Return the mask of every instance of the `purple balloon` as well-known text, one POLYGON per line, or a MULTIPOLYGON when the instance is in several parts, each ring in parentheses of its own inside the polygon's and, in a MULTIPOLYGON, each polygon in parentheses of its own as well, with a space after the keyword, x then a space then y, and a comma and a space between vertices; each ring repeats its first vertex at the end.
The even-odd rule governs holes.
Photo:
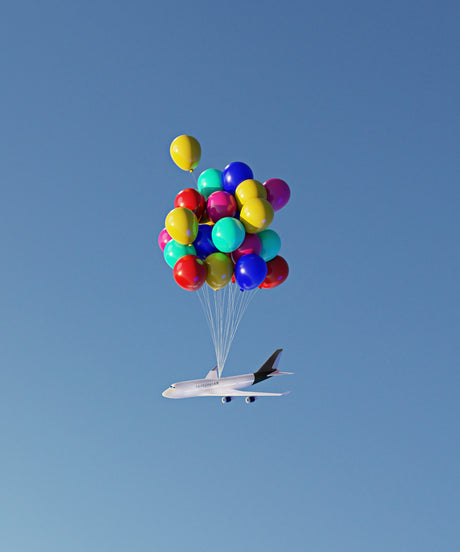
POLYGON ((158 243, 161 250, 164 251, 164 249, 167 243, 172 239, 168 232, 167 231, 165 227, 160 233, 158 239, 158 243))
POLYGON ((267 200, 272 206, 275 211, 279 210, 286 205, 290 198, 290 191, 289 187, 287 183, 281 179, 275 178, 267 180, 263 185, 266 189, 267 193, 267 200))
POLYGON ((236 263, 240 257, 247 254, 254 253, 260 256, 262 245, 260 238, 255 234, 246 234, 245 238, 242 244, 231 254, 233 262, 236 263))
POLYGON ((210 195, 207 201, 207 214, 211 221, 216 222, 222 218, 234 216, 237 210, 237 206, 235 198, 229 193, 225 191, 216 191, 210 195))

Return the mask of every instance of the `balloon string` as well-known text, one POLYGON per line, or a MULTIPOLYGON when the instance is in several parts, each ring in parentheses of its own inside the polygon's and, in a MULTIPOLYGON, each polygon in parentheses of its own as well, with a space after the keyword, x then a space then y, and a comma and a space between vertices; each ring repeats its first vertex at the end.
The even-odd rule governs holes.
POLYGON ((197 187, 197 180, 196 176, 194 172, 190 172, 190 176, 191 175, 196 187, 197 187))
POLYGON ((198 294, 210 332, 215 351, 219 377, 221 376, 233 342, 242 319, 249 305, 258 291, 258 288, 248 291, 241 292, 237 285, 233 284, 229 284, 221 290, 215 291, 205 285, 199 290, 198 294))

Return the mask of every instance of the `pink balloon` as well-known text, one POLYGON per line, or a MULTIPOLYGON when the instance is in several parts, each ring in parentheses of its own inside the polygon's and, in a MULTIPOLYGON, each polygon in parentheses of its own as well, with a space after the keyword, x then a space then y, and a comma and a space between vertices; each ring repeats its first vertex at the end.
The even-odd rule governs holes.
POLYGON ((263 185, 266 189, 267 193, 267 200, 272 206, 275 211, 279 210, 286 205, 290 198, 290 191, 289 187, 287 183, 281 179, 275 178, 267 180, 263 185))
POLYGON ((225 191, 216 191, 210 195, 207 201, 207 213, 209 218, 214 222, 216 222, 222 218, 227 217, 234 217, 237 210, 237 206, 235 198, 229 193, 225 191))
POLYGON ((160 233, 158 239, 158 243, 161 250, 164 251, 164 249, 167 243, 172 239, 168 232, 167 231, 165 227, 160 233))
POLYGON ((231 254, 233 262, 236 263, 241 256, 253 253, 260 255, 262 247, 261 239, 256 234, 246 234, 245 238, 242 244, 231 254))

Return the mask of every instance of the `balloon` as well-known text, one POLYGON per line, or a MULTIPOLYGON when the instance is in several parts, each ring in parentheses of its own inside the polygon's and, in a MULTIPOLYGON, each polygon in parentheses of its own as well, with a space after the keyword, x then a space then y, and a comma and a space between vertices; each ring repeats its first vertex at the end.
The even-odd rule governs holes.
POLYGON ((260 255, 266 262, 269 261, 278 255, 281 247, 281 240, 278 234, 274 230, 268 229, 260 232, 256 235, 260 238, 261 244, 261 250, 260 255))
POLYGON ((214 192, 223 190, 222 170, 215 169, 211 168, 202 172, 198 178, 197 185, 199 191, 206 199, 214 192))
POLYGON ((196 215, 189 209, 182 207, 177 207, 168 213, 165 222, 165 226, 170 236, 179 243, 185 245, 193 242, 197 236, 198 228, 198 221, 196 215))
POLYGON ((182 135, 175 138, 171 144, 170 149, 170 154, 173 160, 178 167, 185 171, 193 172, 193 170, 198 166, 201 156, 201 147, 198 141, 194 137, 187 135, 182 135))
POLYGON ((160 233, 158 239, 158 243, 161 250, 164 251, 165 245, 172 239, 168 232, 167 231, 165 227, 160 233))
POLYGON ((214 222, 216 222, 222 218, 227 217, 232 217, 236 214, 237 206, 234 196, 229 193, 224 191, 216 191, 209 196, 206 208, 208 217, 214 222))
POLYGON ((249 254, 241 257, 237 262, 235 266, 235 278, 241 290, 251 290, 261 285, 265 278, 267 273, 267 266, 264 260, 258 254, 249 254))
POLYGON ((242 162, 233 162, 226 166, 223 172, 223 184, 224 190, 230 193, 234 194, 236 189, 239 184, 245 180, 253 178, 253 173, 249 166, 242 162))
POLYGON ((274 215, 274 211, 272 206, 267 200, 259 198, 254 198, 245 203, 242 208, 240 214, 240 220, 244 226, 247 233, 257 233, 267 228, 272 222, 274 215))
POLYGON ((207 257, 213 253, 217 252, 218 250, 215 246, 212 240, 212 227, 207 224, 199 224, 197 236, 193 244, 195 248, 197 257, 198 255, 203 261, 207 257))
POLYGON ((189 209, 194 212, 198 220, 200 220, 204 212, 205 208, 205 198, 196 190, 192 188, 188 188, 179 192, 176 196, 174 203, 174 207, 184 207, 189 209))
POLYGON ((267 275, 261 285, 262 288, 270 289, 278 286, 285 281, 288 276, 289 272, 289 268, 288 264, 284 258, 280 256, 276 256, 275 258, 267 262, 267 275))
POLYGON ((196 251, 194 245, 183 245, 172 239, 165 245, 164 251, 164 259, 172 269, 178 260, 182 257, 186 255, 196 255, 196 251))
POLYGON ((288 184, 284 181, 278 178, 274 178, 268 180, 263 184, 267 192, 267 199, 272 206, 275 212, 279 210, 286 205, 289 200, 290 196, 290 190, 288 184))
POLYGON ((258 234, 246 234, 243 243, 231 254, 233 262, 236 263, 241 256, 253 253, 260 255, 262 247, 261 241, 258 234))
MULTIPOLYGON (((279 254, 281 243, 280 237, 270 226, 277 211, 286 205, 290 198, 289 186, 281 179, 270 179, 262 184, 254 178, 253 172, 247 164, 237 161, 228 164, 223 171, 212 168, 201 170, 195 186, 173 193, 174 207, 166 216, 165 227, 157 238, 166 262, 172 269, 175 282, 185 290, 196 291, 205 285, 201 303, 212 334, 220 378, 236 330, 252 294, 239 292, 279 286, 287 278, 289 271, 287 263, 279 254), (221 293, 211 292, 223 289, 221 293), (236 284, 228 286, 231 281, 236 284)), ((174 139, 170 147, 171 158, 181 170, 193 172, 197 167, 201 156, 201 146, 193 136, 183 135, 174 139)))
POLYGON ((173 273, 176 283, 183 288, 189 291, 196 291, 203 285, 206 279, 206 267, 203 260, 193 255, 186 255, 178 260, 174 266, 173 273))
POLYGON ((231 217, 225 217, 216 222, 216 223, 212 228, 212 239, 214 244, 221 252, 228 253, 232 252, 240 246, 244 240, 245 234, 244 228, 241 222, 231 217))
POLYGON ((206 282, 212 289, 217 290, 226 286, 232 278, 234 270, 233 264, 230 258, 225 254, 221 252, 216 252, 208 256, 205 260, 206 270, 207 268, 206 282))
POLYGON ((248 200, 256 198, 260 198, 267 199, 267 192, 263 185, 259 181, 252 179, 247 179, 240 183, 236 189, 235 196, 239 210, 248 200))

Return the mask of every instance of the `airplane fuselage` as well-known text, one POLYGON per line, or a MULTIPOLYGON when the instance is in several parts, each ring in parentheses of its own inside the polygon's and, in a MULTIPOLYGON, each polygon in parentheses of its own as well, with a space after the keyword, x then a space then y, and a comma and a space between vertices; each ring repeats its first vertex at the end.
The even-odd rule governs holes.
POLYGON ((244 388, 254 384, 255 378, 254 374, 245 374, 245 375, 211 379, 202 379, 186 381, 173 384, 161 394, 168 398, 184 398, 202 396, 211 396, 215 395, 220 396, 227 394, 231 396, 232 390, 244 388))

